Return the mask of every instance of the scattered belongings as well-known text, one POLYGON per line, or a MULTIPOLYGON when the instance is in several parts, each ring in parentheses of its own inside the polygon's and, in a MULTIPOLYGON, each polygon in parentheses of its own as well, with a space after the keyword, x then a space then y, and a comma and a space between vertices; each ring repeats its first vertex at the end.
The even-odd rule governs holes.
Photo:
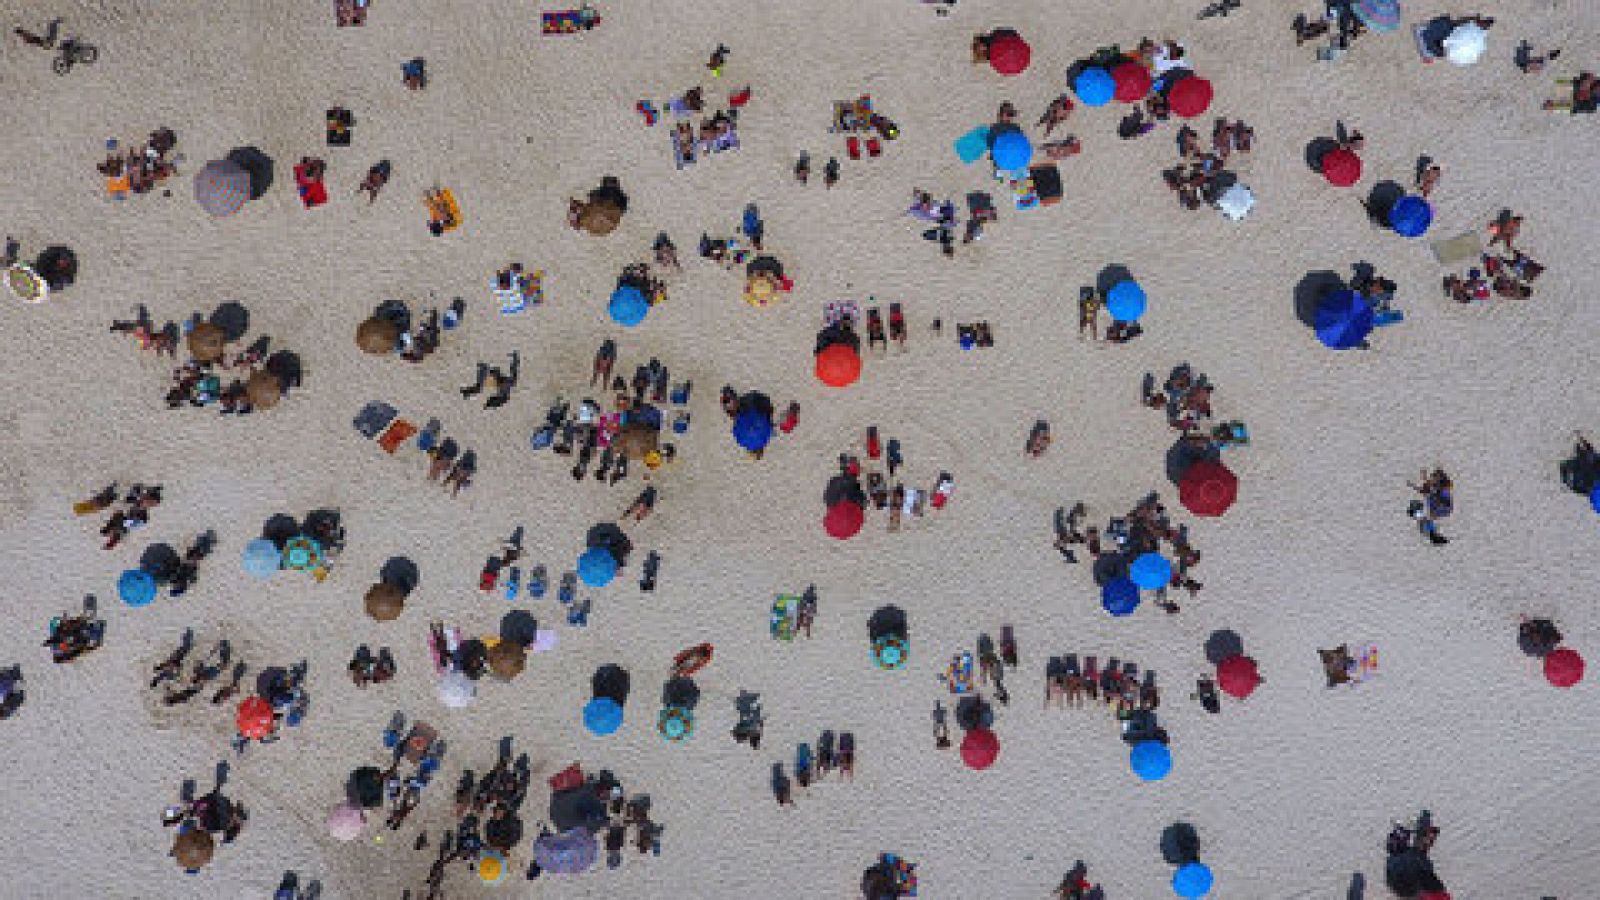
POLYGON ((581 7, 563 10, 541 12, 541 35, 569 35, 592 29, 601 23, 602 17, 586 2, 581 7))

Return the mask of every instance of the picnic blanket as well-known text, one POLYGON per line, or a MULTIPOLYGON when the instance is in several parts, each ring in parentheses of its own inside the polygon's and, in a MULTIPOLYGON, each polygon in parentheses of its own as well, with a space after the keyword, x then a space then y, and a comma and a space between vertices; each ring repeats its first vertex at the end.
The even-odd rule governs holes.
POLYGON ((580 31, 592 29, 601 22, 601 18, 591 7, 585 6, 580 8, 541 13, 541 33, 545 35, 557 35, 574 34, 580 31))

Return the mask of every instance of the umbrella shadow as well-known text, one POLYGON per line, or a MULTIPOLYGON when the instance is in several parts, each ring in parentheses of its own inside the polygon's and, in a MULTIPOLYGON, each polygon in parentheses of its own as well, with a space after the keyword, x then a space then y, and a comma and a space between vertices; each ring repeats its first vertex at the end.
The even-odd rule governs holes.
POLYGON ((1360 872, 1352 873, 1347 891, 1346 900, 1364 900, 1365 894, 1366 883, 1364 874, 1360 872))
POLYGON ((1362 202, 1369 218, 1374 224, 1385 228, 1389 228, 1389 215, 1394 206, 1406 193, 1404 187, 1392 180, 1384 180, 1377 183, 1362 202))
POLYGON ((181 564, 181 558, 177 551, 170 544, 162 543, 155 543, 148 546, 141 554, 139 568, 150 575, 158 582, 168 581, 176 573, 181 564))
POLYGON ((415 590, 420 583, 420 572, 416 563, 407 557, 395 556, 386 561, 380 570, 379 577, 380 582, 399 588, 404 594, 409 594, 415 590))
POLYGON ((300 526, 298 520, 286 514, 278 513, 270 517, 263 525, 261 536, 282 548, 285 543, 300 534, 300 526))
POLYGON ((825 490, 823 500, 826 507, 830 508, 842 501, 848 501, 865 508, 867 501, 866 493, 859 480, 850 476, 841 474, 830 479, 825 490))
POLYGON ((965 730, 991 727, 994 720, 993 706, 976 694, 969 694, 961 697, 956 706, 955 713, 955 720, 958 726, 965 730))
POLYGON ((599 667, 591 677, 591 687, 593 695, 599 697, 607 697, 615 701, 620 706, 625 706, 631 687, 631 677, 628 672, 617 664, 607 664, 599 667))
POLYGON ((906 613, 898 607, 893 605, 886 605, 874 611, 868 622, 869 637, 874 641, 883 636, 890 635, 903 637, 907 635, 908 623, 906 613))
POLYGON ((1163 830, 1160 840, 1160 848, 1163 859, 1170 865, 1179 866, 1198 861, 1200 853, 1200 841, 1198 833, 1193 825, 1178 821, 1163 830))
POLYGON ((305 517, 302 527, 302 531, 330 548, 342 543, 344 532, 339 511, 329 508, 321 508, 310 511, 305 517))
POLYGON ((1240 656, 1244 654, 1244 647, 1242 639, 1237 633, 1230 629, 1219 629, 1212 632, 1205 642, 1204 650, 1207 661, 1213 665, 1218 665, 1224 660, 1234 656, 1240 656))
POLYGON ((499 634, 502 639, 527 647, 534 643, 537 633, 537 623, 534 617, 526 610, 514 610, 507 613, 502 617, 499 628, 499 634))
POLYGON ((1113 286, 1125 280, 1130 281, 1135 280, 1130 269, 1126 265, 1118 263, 1105 266, 1096 276, 1096 290, 1103 298, 1107 295, 1113 286))
POLYGON ((33 267, 52 289, 59 290, 70 286, 75 280, 78 269, 78 260, 74 251, 65 245, 50 245, 45 248, 35 260, 33 267))
POLYGON ((591 527, 587 533, 585 547, 601 547, 607 550, 616 560, 619 568, 624 567, 633 549, 632 543, 626 534, 616 523, 602 522, 591 527))
POLYGON ((1093 563, 1092 572, 1096 585, 1102 587, 1110 582, 1127 576, 1133 557, 1131 553, 1125 552, 1104 552, 1093 563))
POLYGON ((250 315, 246 307, 237 302, 230 301, 219 305, 211 314, 208 321, 224 331, 225 340, 231 343, 241 340, 248 331, 250 315))
POLYGON ((375 306, 372 313, 372 317, 390 322, 401 331, 409 331, 411 324, 411 313, 408 306, 404 302, 397 299, 389 299, 383 301, 375 306))
POLYGON ((1308 168, 1313 172, 1319 174, 1323 173, 1323 161, 1327 154, 1338 148, 1341 144, 1333 138, 1321 136, 1309 141, 1305 148, 1304 160, 1308 168))
POLYGON ((662 704, 668 706, 679 706, 692 710, 697 706, 700 696, 700 690, 692 678, 685 676, 678 676, 665 681, 662 692, 662 704))
POLYGON ((251 183, 251 200, 260 199, 274 182, 274 160, 254 145, 233 148, 225 159, 237 165, 249 175, 251 183))
POLYGON ((267 358, 264 364, 264 369, 268 372, 277 377, 286 390, 301 386, 303 375, 303 367, 301 359, 297 354, 287 351, 278 351, 267 358))
POLYGON ((1206 461, 1220 461, 1221 457, 1220 447, 1209 441, 1203 444, 1180 437, 1174 443, 1167 452, 1165 460, 1165 470, 1168 478, 1175 486, 1179 483, 1188 469, 1197 462, 1206 461))
POLYGON ((1335 291, 1346 289, 1346 282, 1338 273, 1331 270, 1317 270, 1308 273, 1295 286, 1293 296, 1296 317, 1308 328, 1314 328, 1316 311, 1324 297, 1335 291))

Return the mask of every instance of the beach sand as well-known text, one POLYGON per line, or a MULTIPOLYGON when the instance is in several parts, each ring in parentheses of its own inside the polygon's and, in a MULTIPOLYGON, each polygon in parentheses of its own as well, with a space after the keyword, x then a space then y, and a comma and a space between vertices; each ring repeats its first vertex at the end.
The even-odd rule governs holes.
MULTIPOLYGON (((463 766, 485 771, 503 734, 535 762, 530 831, 546 802, 542 779, 573 760, 613 770, 666 827, 662 856, 525 887, 526 841, 512 859, 518 882, 483 889, 462 865, 447 876, 448 896, 854 897, 861 870, 885 850, 918 862, 924 898, 1044 898, 1077 858, 1114 899, 1170 896, 1158 837, 1174 821, 1196 825, 1221 898, 1344 898, 1356 872, 1379 898, 1389 823, 1430 808, 1443 829, 1433 859, 1457 897, 1582 897, 1594 879, 1593 681, 1557 692, 1515 645, 1521 614, 1552 616, 1581 653, 1600 654, 1592 572, 1600 541, 1594 514, 1555 477, 1574 428, 1597 428, 1593 233, 1592 122, 1539 111, 1547 89, 1600 51, 1594 8, 1563 2, 1494 2, 1490 54, 1475 68, 1420 64, 1405 32, 1364 37, 1335 65, 1292 43, 1289 4, 1260 4, 1197 23, 1197 3, 959 5, 948 19, 910 1, 600 3, 604 24, 581 37, 540 37, 535 4, 511 0, 375 0, 365 28, 335 29, 330 3, 162 4, 100 0, 50 10, 12 1, 1 19, 33 27, 55 12, 100 49, 100 62, 57 78, 45 52, 11 43, 0 68, 13 109, 0 208, 27 255, 61 242, 81 255, 78 282, 43 308, 0 303, 0 551, 6 561, 0 664, 23 663, 30 699, 2 734, 0 846, 11 898, 263 897, 292 869, 334 898, 415 896, 434 854, 410 850, 416 831, 450 826, 450 790, 463 766), (566 460, 527 447, 552 397, 581 398, 595 345, 616 337, 621 375, 654 355, 694 384, 693 421, 621 579, 592 596, 594 615, 511 685, 483 683, 475 708, 442 708, 422 640, 432 618, 492 634, 507 602, 476 592, 478 568, 514 525, 528 526, 526 565, 570 568, 592 523, 617 517, 643 484, 573 484, 566 460), (1076 57, 1145 35, 1179 38, 1216 89, 1215 113, 1250 121, 1257 147, 1235 167, 1260 203, 1242 224, 1179 209, 1157 174, 1175 160, 1173 124, 1134 142, 1115 138, 1118 110, 1078 108, 1067 125, 1085 150, 1060 164, 1067 195, 1060 207, 1002 214, 982 240, 945 261, 903 213, 913 186, 955 196, 989 187, 986 168, 958 163, 949 144, 1011 99, 1031 126, 1076 57), (143 683, 188 624, 256 667, 310 662, 307 722, 233 761, 228 793, 253 813, 243 835, 193 878, 173 865, 158 812, 230 753, 231 708, 157 705, 143 683), (250 309, 250 332, 303 357, 306 383, 276 409, 240 419, 162 407, 170 367, 105 328, 143 302, 160 322, 231 301, 250 309), (1065 566, 1051 545, 1051 511, 1081 500, 1100 524, 1155 488, 1193 532, 1205 591, 1172 617, 1147 604, 1128 620, 1103 614, 1088 565, 1065 566), (1482 227, 1504 206, 1528 215, 1521 242, 1548 267, 1531 301, 1459 308, 1442 298, 1428 245, 1370 227, 1358 200, 1380 179, 1408 185, 1420 154, 1444 165, 1431 239, 1482 227), (1224 520, 1187 517, 1162 469, 1174 433, 1138 400, 1140 377, 1184 361, 1212 377, 1218 416, 1248 421, 1252 445, 1226 451, 1244 486, 1224 520), (1109 712, 1040 710, 1044 661, 1060 652, 1119 657, 1158 673, 1176 769, 1162 784, 1137 783, 1109 712), (450 753, 412 820, 382 843, 334 844, 321 824, 351 768, 381 760, 380 733, 395 708, 439 727, 450 753), (888 535, 876 511, 858 539, 836 543, 820 529, 825 479, 871 424, 903 443, 911 483, 955 475, 951 505, 888 535), (1012 623, 1023 657, 996 725, 1003 752, 982 774, 932 746, 929 717, 949 655, 1012 623), (1328 352, 1294 316, 1294 284, 1363 259, 1399 283, 1406 323, 1377 333, 1367 352, 1328 352), (910 351, 869 358, 860 384, 830 393, 812 378, 810 350, 825 301, 869 296, 906 305, 910 351), (337 507, 350 537, 332 577, 249 580, 236 559, 268 516, 337 507), (434 416, 481 460, 477 485, 454 500, 426 481, 414 447, 389 458, 348 424, 364 402, 385 399, 418 424, 434 416), (666 126, 644 127, 633 105, 699 85, 713 102, 750 83, 738 149, 674 172, 666 126), (765 311, 741 303, 739 275, 693 257, 698 234, 731 235, 745 203, 757 202, 796 291, 765 311), (468 319, 422 366, 360 354, 354 327, 387 297, 423 305, 466 297, 468 319), (190 595, 135 611, 116 601, 115 578, 152 541, 180 544, 211 527, 221 542, 190 595), (186 162, 170 191, 108 202, 93 169, 108 135, 132 142, 161 124, 175 129, 186 162), (1114 262, 1129 266, 1152 297, 1143 338, 1122 347, 1076 339, 1076 289, 1114 262), (243 144, 277 160, 277 185, 234 217, 212 221, 191 199, 191 172, 243 144), (620 334, 604 313, 613 278, 667 230, 685 266, 643 326, 620 334), (714 400, 724 382, 802 403, 801 425, 755 463, 735 449, 714 400), (1210 717, 1188 698, 1211 632, 1239 632, 1268 681, 1253 697, 1210 717), (826 728, 857 735, 857 778, 816 784, 780 810, 768 794, 768 770, 826 728), (113 479, 167 486, 149 526, 110 553, 70 504, 113 479), (656 688, 676 651, 712 641, 694 738, 671 746, 655 734, 656 688), (902 129, 880 159, 851 162, 827 127, 832 102, 864 93, 902 129), (59 668, 39 648, 48 619, 95 593, 110 624, 104 649, 59 668), (1429 548, 1403 513, 1418 469, 1439 464, 1454 476, 1459 498, 1446 549, 1429 548), (1337 191, 1306 168, 1303 147, 1341 119, 1367 136, 1363 182, 1337 191), (590 737, 578 720, 594 667, 614 661, 633 672, 627 724, 614 738, 590 737), (564 227, 565 204, 613 173, 633 202, 618 231, 599 240, 564 227), (360 599, 385 559, 415 559, 423 581, 397 622, 368 621, 360 599), (495 314, 486 279, 512 259, 546 271, 546 305, 512 318, 495 314), (967 62, 973 32, 1017 27, 1034 46, 1032 69, 1009 80, 967 62), (871 666, 864 623, 885 602, 909 612, 913 659, 893 674, 871 666), (814 639, 779 645, 766 635, 771 596, 813 583, 821 599, 814 639), (1381 674, 1356 688, 1326 689, 1316 650, 1347 642, 1381 647, 1381 674), (523 382, 500 411, 461 401, 454 389, 516 348, 523 382), (343 667, 357 642, 394 647, 398 678, 357 691, 343 667), (727 739, 738 690, 760 691, 769 723, 759 753, 727 739), (302 211, 288 170, 304 154, 328 159, 330 204, 302 211), (458 196, 466 224, 442 239, 428 236, 419 194, 437 183, 458 196), (1524 77, 1509 64, 1517 37, 1565 49, 1552 73, 1524 77), (357 114, 353 147, 324 147, 322 110, 339 104, 357 114), (374 206, 354 194, 365 168, 387 157, 395 175, 374 206), (997 347, 962 353, 953 324, 990 321, 997 347), (1022 456, 1029 426, 1044 417, 1056 436, 1044 459, 1022 456), (425 93, 404 90, 399 64, 421 54, 433 80, 425 93), (663 555, 658 591, 637 591, 639 559, 663 555), (703 68, 718 41, 733 50, 720 80, 703 68), (814 159, 808 187, 788 175, 800 150, 814 159), (819 173, 834 152, 845 172, 830 192, 819 173)), ((548 623, 564 619, 552 594, 527 607, 548 623)), ((1408 23, 1445 10, 1408 4, 1408 23)))

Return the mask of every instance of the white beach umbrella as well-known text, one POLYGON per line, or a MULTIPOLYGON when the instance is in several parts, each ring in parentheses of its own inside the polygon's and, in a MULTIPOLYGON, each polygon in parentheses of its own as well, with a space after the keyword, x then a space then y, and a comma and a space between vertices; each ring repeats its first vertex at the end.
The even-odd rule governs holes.
POLYGON ((361 808, 346 801, 336 806, 331 810, 327 820, 327 826, 330 836, 339 841, 352 841, 361 834, 366 824, 365 814, 361 808))
POLYGON ((466 675, 459 671, 452 671, 445 674, 441 679, 438 686, 438 698, 446 706, 452 708, 464 708, 469 706, 476 700, 476 684, 466 675))
POLYGON ((1475 64, 1483 55, 1486 49, 1487 31, 1475 23, 1467 22, 1455 27, 1443 42, 1446 58, 1454 64, 1463 66, 1475 64))
POLYGON ((1236 183, 1226 189, 1215 201, 1217 208, 1228 218, 1234 221, 1239 221, 1251 210, 1255 201, 1253 194, 1250 189, 1242 184, 1236 183))

